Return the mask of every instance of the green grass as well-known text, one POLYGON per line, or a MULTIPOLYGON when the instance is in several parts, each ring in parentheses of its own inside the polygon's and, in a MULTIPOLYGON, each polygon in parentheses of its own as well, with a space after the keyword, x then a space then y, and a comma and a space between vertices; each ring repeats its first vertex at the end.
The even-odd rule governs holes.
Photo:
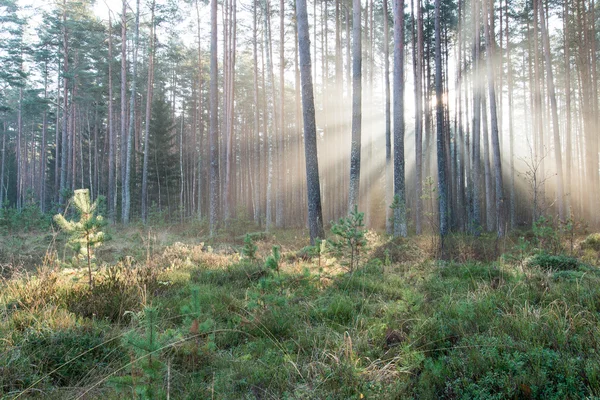
MULTIPOLYGON (((546 268, 541 261, 520 265, 497 261, 468 261, 441 262, 428 259, 426 249, 419 249, 419 239, 377 244, 358 270, 348 274, 326 255, 318 268, 316 258, 294 256, 306 243, 294 244, 294 232, 283 232, 259 245, 259 259, 264 259, 274 243, 283 247, 281 275, 267 269, 262 262, 243 261, 231 248, 240 250, 242 243, 221 245, 228 254, 212 253, 179 235, 161 233, 164 245, 155 245, 149 265, 144 262, 146 254, 138 254, 134 265, 122 262, 96 272, 96 287, 90 290, 76 274, 42 268, 40 275, 16 275, 1 281, 0 294, 0 398, 75 398, 87 391, 88 397, 127 398, 146 381, 146 374, 157 373, 161 393, 170 392, 171 398, 258 399, 432 399, 443 398, 488 399, 523 398, 558 399, 600 396, 600 273, 596 267, 566 258, 541 260, 560 263, 546 268), (150 305, 156 310, 156 323, 151 330, 162 347, 151 354, 158 363, 150 373, 128 338, 134 331, 147 335, 144 308, 150 305), (403 261, 403 252, 409 253, 411 261, 403 261), (168 247, 167 241, 184 243, 168 247)), ((143 235, 128 234, 131 241, 120 245, 125 250, 144 243, 143 235)), ((460 246, 471 246, 472 238, 467 238, 460 246)))

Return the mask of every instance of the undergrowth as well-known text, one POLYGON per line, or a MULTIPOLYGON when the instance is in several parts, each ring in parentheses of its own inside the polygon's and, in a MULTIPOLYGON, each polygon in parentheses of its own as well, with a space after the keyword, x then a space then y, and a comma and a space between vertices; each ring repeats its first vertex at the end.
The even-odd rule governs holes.
POLYGON ((511 239, 504 257, 492 257, 499 247, 491 240, 476 244, 469 237, 453 236, 452 243, 466 251, 453 250, 449 261, 432 260, 419 238, 387 240, 368 235, 370 252, 362 252, 362 262, 351 271, 321 248, 311 248, 270 237, 255 237, 227 245, 172 240, 174 244, 99 268, 95 287, 89 288, 81 272, 47 266, 34 273, 19 273, 2 279, 0 294, 0 397, 21 398, 166 398, 257 399, 536 398, 543 399, 590 398, 600 395, 600 274, 596 266, 577 257, 540 251, 537 244, 511 239))

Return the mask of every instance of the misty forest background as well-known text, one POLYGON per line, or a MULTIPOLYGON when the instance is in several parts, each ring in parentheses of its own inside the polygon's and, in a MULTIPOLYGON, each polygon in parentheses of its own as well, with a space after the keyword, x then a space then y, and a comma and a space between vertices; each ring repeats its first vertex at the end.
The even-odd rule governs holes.
MULTIPOLYGON (((158 1, 116 2, 102 6, 89 1, 62 1, 27 6, 13 0, 2 0, 0 7, 0 130, 1 134, 0 207, 21 210, 34 207, 44 214, 63 210, 74 188, 89 187, 93 200, 104 195, 107 215, 114 222, 160 218, 171 220, 207 219, 212 232, 234 218, 246 218, 266 227, 301 227, 307 225, 307 169, 302 105, 297 20, 294 2, 259 0, 244 2, 158 1)), ((316 126, 322 220, 326 222, 345 216, 355 203, 366 215, 367 226, 402 235, 427 231, 495 231, 500 235, 545 215, 597 224, 599 191, 598 138, 598 7, 593 0, 559 1, 408 1, 313 1, 307 5, 316 126)))

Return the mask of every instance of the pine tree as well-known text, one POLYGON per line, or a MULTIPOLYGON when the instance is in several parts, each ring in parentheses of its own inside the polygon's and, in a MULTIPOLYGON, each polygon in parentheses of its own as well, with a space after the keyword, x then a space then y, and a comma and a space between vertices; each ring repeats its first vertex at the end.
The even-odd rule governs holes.
POLYGON ((89 189, 79 189, 74 192, 72 200, 77 212, 80 216, 79 221, 67 221, 62 214, 55 215, 54 220, 63 230, 70 234, 69 243, 75 252, 78 253, 78 257, 87 261, 89 281, 90 288, 93 287, 93 282, 91 270, 91 262, 94 256, 92 249, 101 245, 105 241, 105 236, 101 229, 105 226, 106 222, 102 216, 98 214, 98 206, 100 198, 92 203, 90 200, 90 194, 89 189))
POLYGON ((175 124, 172 118, 172 113, 169 103, 165 100, 163 95, 159 94, 153 101, 152 116, 150 121, 149 134, 148 185, 149 205, 154 201, 157 205, 159 210, 163 210, 165 205, 169 205, 170 193, 174 193, 179 181, 178 155, 174 150, 176 139, 175 124))

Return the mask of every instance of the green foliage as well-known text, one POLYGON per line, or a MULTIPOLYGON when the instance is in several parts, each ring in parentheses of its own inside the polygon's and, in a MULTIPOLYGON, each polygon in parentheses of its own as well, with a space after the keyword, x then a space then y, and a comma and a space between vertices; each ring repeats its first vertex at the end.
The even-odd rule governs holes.
POLYGON ((509 252, 503 255, 504 259, 509 262, 516 263, 519 267, 523 268, 525 264, 525 261, 530 254, 532 250, 532 246, 530 242, 526 240, 523 236, 519 236, 517 243, 514 244, 509 252))
POLYGON ((113 323, 119 323, 129 320, 125 317, 133 312, 140 311, 142 303, 142 286, 146 283, 146 289, 152 288, 148 283, 143 281, 138 270, 125 266, 120 263, 106 269, 97 280, 92 288, 74 287, 63 296, 66 308, 78 316, 109 321, 113 323))
POLYGON ((151 307, 146 307, 143 314, 144 334, 134 331, 124 337, 122 345, 132 351, 133 360, 131 364, 130 375, 117 377, 113 378, 113 382, 117 388, 125 393, 129 392, 131 386, 140 399, 152 399, 165 397, 162 382, 162 375, 164 366, 160 359, 162 349, 165 345, 165 340, 164 336, 159 334, 158 329, 158 313, 156 309, 151 307))
POLYGON ((553 254, 558 254, 562 253, 563 249, 560 236, 558 231, 554 225, 552 219, 541 215, 534 223, 532 228, 535 238, 535 245, 541 250, 553 254))
MULTIPOLYGON (((118 340, 112 340, 100 329, 87 326, 57 331, 41 331, 28 334, 22 344, 20 357, 36 369, 36 373, 50 380, 53 385, 60 386, 70 386, 79 384, 92 370, 105 371, 109 367, 114 367, 113 363, 124 361, 118 340)), ((14 361, 7 365, 14 364, 14 361)))
MULTIPOLYGON (((42 378, 34 387, 50 398, 74 397, 98 381, 94 391, 108 398, 191 398, 316 398, 340 399, 431 398, 587 398, 600 393, 599 343, 597 339, 600 275, 595 268, 580 264, 576 269, 549 272, 536 267, 524 271, 513 263, 452 262, 441 265, 425 258, 384 269, 380 259, 367 259, 351 274, 332 275, 324 271, 289 272, 293 268, 283 268, 283 253, 272 251, 270 265, 242 260, 216 253, 210 256, 223 264, 204 262, 160 271, 161 291, 153 291, 153 309, 131 314, 133 331, 120 340, 103 343, 124 333, 122 321, 91 315, 73 307, 80 302, 85 310, 122 307, 108 297, 117 297, 121 288, 139 289, 134 278, 111 278, 112 273, 98 274, 94 290, 74 290, 62 274, 35 280, 35 284, 49 281, 54 288, 48 293, 35 291, 47 299, 41 302, 15 295, 25 291, 24 286, 14 289, 4 280, 0 286, 0 311, 0 393, 10 397, 42 378), (67 361, 86 351, 80 347, 95 349, 74 361, 73 370, 61 369, 51 375, 51 356, 67 361), (51 342, 36 339, 62 335, 71 337, 51 342), (84 338, 78 345, 77 335, 84 337, 87 331, 104 338, 84 338), (92 303, 82 293, 100 293, 92 303), (110 386, 101 381, 112 375, 110 386), (78 295, 67 301, 69 291, 78 295)), ((381 261, 411 250, 411 241, 393 240, 394 246, 383 246, 381 261)))
POLYGON ((581 265, 578 259, 569 256, 563 255, 553 255, 543 252, 535 254, 532 258, 528 260, 528 267, 539 267, 544 270, 549 271, 562 271, 577 270, 581 265))
POLYGON ((91 269, 91 263, 94 256, 92 249, 101 245, 105 239, 105 234, 101 229, 107 224, 102 216, 97 213, 98 200, 91 204, 90 198, 89 189, 80 189, 74 191, 73 203, 79 216, 79 221, 67 221, 62 214, 55 215, 54 220, 61 228, 70 235, 68 242, 73 249, 77 254, 79 259, 86 259, 88 268, 89 278, 89 284, 91 288, 93 284, 91 269))
POLYGON ((580 243, 580 246, 582 250, 591 249, 595 251, 600 251, 600 233, 593 233, 589 235, 588 235, 585 240, 580 243))
POLYGON ((272 250, 272 254, 268 256, 265 262, 265 264, 266 268, 270 270, 279 274, 280 270, 279 269, 279 262, 281 257, 280 253, 280 249, 279 246, 273 246, 272 250))
POLYGON ((256 252, 258 247, 254 244, 252 236, 250 234, 246 234, 244 238, 244 246, 242 249, 242 253, 244 257, 252 261, 256 261, 256 252))
POLYGON ((7 201, 0 210, 0 228, 6 229, 9 233, 18 232, 43 231, 48 230, 51 224, 51 217, 45 214, 40 211, 39 204, 31 196, 21 211, 9 206, 7 201))
POLYGON ((354 271, 359 266, 361 253, 360 252, 366 245, 364 222, 364 213, 358 211, 356 205, 347 218, 341 218, 338 223, 333 223, 331 230, 336 237, 328 241, 333 248, 336 255, 343 258, 345 263, 350 271, 354 271))

